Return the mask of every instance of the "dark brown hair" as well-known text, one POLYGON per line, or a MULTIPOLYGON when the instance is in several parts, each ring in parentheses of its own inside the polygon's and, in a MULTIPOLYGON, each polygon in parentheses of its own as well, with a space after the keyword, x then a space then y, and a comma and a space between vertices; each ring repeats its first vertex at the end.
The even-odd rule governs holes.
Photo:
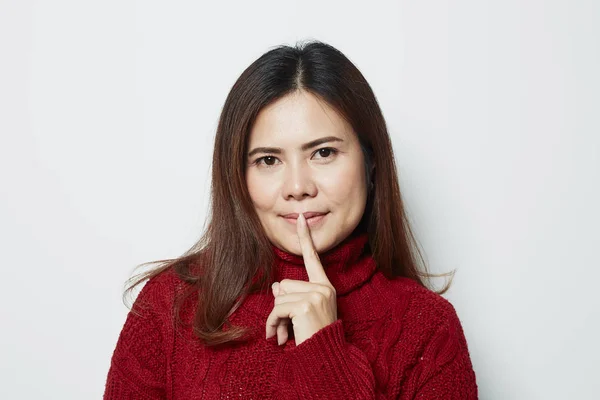
MULTIPOLYGON (((265 106, 295 91, 302 90, 310 93, 331 106, 352 126, 358 137, 365 159, 366 176, 372 183, 363 217, 357 229, 368 232, 368 246, 379 270, 388 278, 403 276, 414 280, 424 286, 430 287, 429 277, 445 276, 428 273, 416 240, 411 231, 401 195, 392 146, 383 115, 371 87, 356 66, 342 53, 332 46, 319 41, 310 41, 293 46, 278 46, 268 51, 252 63, 235 82, 225 101, 219 120, 215 139, 212 166, 211 200, 208 223, 199 241, 181 256, 175 259, 159 260, 138 265, 159 264, 157 268, 130 278, 124 296, 140 283, 170 269, 187 285, 185 293, 175 304, 175 314, 180 323, 179 313, 183 300, 192 295, 197 296, 198 305, 193 322, 194 333, 207 346, 241 340, 247 331, 244 327, 231 327, 228 318, 240 305, 249 293, 268 290, 272 280, 273 251, 252 204, 246 184, 245 174, 248 137, 257 115, 265 106), (219 329, 225 324, 229 328, 225 331, 219 329)), ((453 271, 450 280, 438 294, 444 293, 452 283, 453 271)))

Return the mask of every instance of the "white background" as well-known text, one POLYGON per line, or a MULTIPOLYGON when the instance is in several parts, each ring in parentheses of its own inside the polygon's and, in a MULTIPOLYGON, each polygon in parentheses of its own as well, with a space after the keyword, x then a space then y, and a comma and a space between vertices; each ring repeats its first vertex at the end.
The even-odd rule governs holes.
POLYGON ((121 299, 124 282, 138 263, 182 255, 200 236, 206 213, 212 143, 220 109, 233 82, 251 62, 273 46, 314 38, 335 45, 357 65, 374 89, 389 126, 408 210, 432 271, 441 272, 459 268, 448 297, 457 309, 468 341, 482 399, 597 399, 600 393, 599 312, 600 136, 600 43, 600 3, 593 1, 309 1, 293 2, 271 1, 208 2, 194 1, 0 1, 0 252, 2 278, 0 282, 0 399, 101 399, 112 352, 128 311, 121 299))

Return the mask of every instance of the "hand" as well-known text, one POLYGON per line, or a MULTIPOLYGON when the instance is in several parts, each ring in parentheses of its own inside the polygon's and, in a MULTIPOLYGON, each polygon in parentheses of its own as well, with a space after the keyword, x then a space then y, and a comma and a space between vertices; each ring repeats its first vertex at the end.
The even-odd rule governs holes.
POLYGON ((297 217, 297 231, 308 276, 309 282, 287 279, 273 283, 273 291, 275 298, 275 305, 266 322, 266 338, 268 339, 276 334, 280 345, 286 342, 288 338, 288 322, 292 321, 296 345, 299 345, 321 329, 331 324, 337 320, 337 309, 336 292, 325 272, 311 238, 309 228, 302 213, 297 217))

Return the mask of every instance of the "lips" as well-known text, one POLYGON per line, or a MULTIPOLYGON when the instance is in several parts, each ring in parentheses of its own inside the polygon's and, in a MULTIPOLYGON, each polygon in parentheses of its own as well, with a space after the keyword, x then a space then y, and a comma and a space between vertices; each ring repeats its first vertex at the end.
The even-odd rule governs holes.
MULTIPOLYGON (((327 212, 317 212, 311 211, 309 212, 304 212, 302 213, 306 219, 327 214, 327 212)), ((291 213, 283 215, 284 218, 293 219, 297 219, 299 215, 298 213, 291 213)))
MULTIPOLYGON (((329 212, 308 211, 301 213, 305 216, 307 225, 310 227, 311 231, 318 229, 323 226, 329 212)), ((290 213, 281 216, 291 229, 297 229, 298 218, 299 214, 297 213, 290 213)))

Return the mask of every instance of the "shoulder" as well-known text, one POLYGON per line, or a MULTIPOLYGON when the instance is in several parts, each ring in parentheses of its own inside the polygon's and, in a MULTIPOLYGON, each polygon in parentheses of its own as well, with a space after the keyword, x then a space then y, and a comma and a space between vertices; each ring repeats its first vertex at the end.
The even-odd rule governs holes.
POLYGON ((176 291, 181 286, 181 282, 178 278, 173 270, 169 268, 148 279, 143 285, 137 296, 132 308, 133 312, 141 315, 151 313, 157 316, 164 316, 170 313, 173 303, 176 291))
POLYGON ((388 290, 395 300, 392 305, 392 312, 396 320, 400 320, 405 328, 414 331, 414 333, 429 336, 435 331, 446 328, 455 327, 460 324, 456 310, 452 303, 441 295, 430 289, 411 279, 403 277, 397 277, 393 279, 386 279, 386 285, 388 290))
POLYGON ((467 345, 463 330, 455 308, 445 297, 409 278, 401 277, 389 279, 379 273, 376 279, 378 291, 388 305, 389 320, 386 341, 393 344, 395 353, 404 361, 412 365, 422 361, 428 361, 430 365, 441 366, 447 363, 461 353, 468 354, 467 345))
POLYGON ((176 283, 176 277, 171 270, 164 270, 139 285, 143 285, 136 298, 127 316, 118 338, 111 360, 111 365, 107 380, 107 387, 123 388, 111 390, 122 390, 121 394, 125 395, 126 391, 133 390, 133 386, 144 388, 146 393, 153 393, 157 397, 166 379, 167 359, 171 353, 174 340, 172 325, 168 323, 172 315, 172 303, 173 293, 176 283), (129 389, 126 385, 133 385, 129 389))

